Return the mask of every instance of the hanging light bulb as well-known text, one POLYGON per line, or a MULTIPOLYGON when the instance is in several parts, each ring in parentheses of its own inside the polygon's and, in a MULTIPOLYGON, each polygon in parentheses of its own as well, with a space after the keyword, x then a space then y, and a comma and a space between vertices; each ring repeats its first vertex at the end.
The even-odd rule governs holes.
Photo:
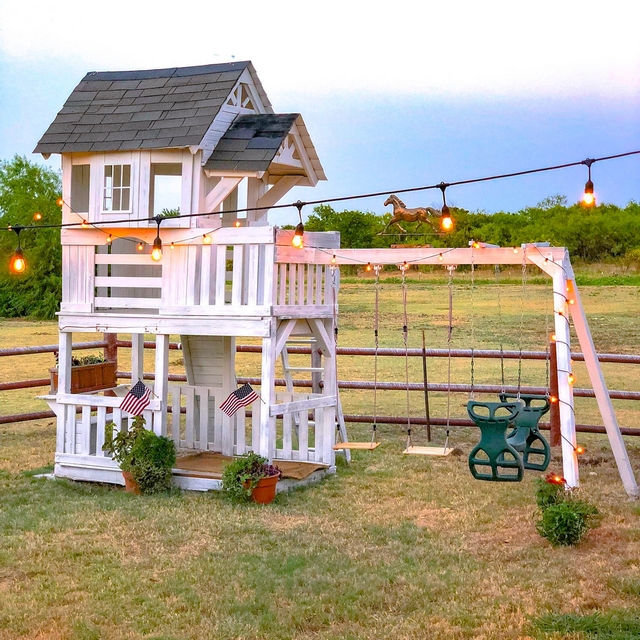
POLYGON ((368 262, 366 266, 366 271, 370 272, 372 270, 372 266, 370 262, 368 262))
POLYGON ((61 197, 56 200, 56 204, 61 207, 63 206, 64 202, 64 201, 61 197))
POLYGON ((236 220, 234 224, 235 227, 238 228, 242 225, 241 224, 240 220, 236 220))
POLYGON ((152 261, 153 259, 156 263, 162 259, 162 242, 160 236, 160 225, 164 218, 159 215, 157 215, 153 218, 157 225, 157 235, 154 241, 152 250, 151 255, 152 261))
POLYGON ((577 455, 581 455, 585 453, 586 449, 583 446, 579 445, 575 447, 575 452, 577 455))
POLYGON ((35 212, 33 216, 33 219, 36 221, 40 221, 42 218, 42 214, 39 212, 35 212))
POLYGON ((24 227, 17 225, 12 227, 12 230, 17 234, 18 240, 18 245, 10 259, 9 266, 10 271, 17 274, 25 272, 26 266, 26 261, 20 243, 20 233, 24 227))
POLYGON ((143 242, 139 242, 137 246, 137 250, 139 251, 143 251, 144 247, 144 246, 143 242))
POLYGON ((438 256, 438 260, 441 261, 443 261, 443 255, 441 252, 438 256))
POLYGON ((204 234, 203 237, 203 244, 209 245, 212 243, 212 239, 211 238, 208 234, 204 234))
POLYGON ((304 238, 303 240, 304 232, 304 226, 301 221, 296 227, 293 235, 291 244, 294 248, 298 248, 300 249, 304 247, 304 238))
POLYGON ((331 264, 336 264, 337 261, 336 258, 335 254, 334 254, 331 259, 331 264))
POLYGON ((575 381, 575 376, 571 373, 569 373, 567 380, 569 384, 573 384, 575 381))
POLYGON ((109 234, 106 240, 107 245, 108 244, 111 244, 113 239, 111 234, 109 234))
POLYGON ((154 242, 151 254, 151 259, 157 262, 162 259, 162 242, 159 236, 154 240, 154 242))
POLYGON ((299 222, 295 228, 294 235, 291 242, 292 247, 300 249, 304 247, 304 228, 301 211, 305 203, 299 200, 295 204, 298 211, 299 218, 299 222))
POLYGON ((87 221, 83 219, 83 220, 81 224, 81 228, 83 229, 85 229, 89 228, 89 225, 87 221))
POLYGON ((171 250, 174 250, 175 248, 174 242, 171 242, 170 247, 171 250))
POLYGON ((582 203, 586 206, 590 207, 595 205, 594 185, 591 179, 591 166, 595 160, 588 158, 581 163, 588 167, 588 179, 585 185, 584 192, 582 199, 582 203))
POLYGON ((442 231, 447 232, 452 230, 454 225, 453 220, 451 216, 449 208, 446 203, 445 189, 450 185, 442 182, 437 186, 441 189, 443 198, 443 205, 441 209, 440 225, 442 231))

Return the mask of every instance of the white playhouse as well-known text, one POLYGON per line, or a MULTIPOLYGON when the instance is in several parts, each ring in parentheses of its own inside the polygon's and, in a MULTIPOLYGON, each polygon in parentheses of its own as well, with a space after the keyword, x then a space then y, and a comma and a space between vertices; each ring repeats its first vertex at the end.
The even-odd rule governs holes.
MULTIPOLYGON (((300 114, 275 114, 250 61, 205 66, 141 71, 89 73, 76 87, 34 150, 45 155, 61 153, 63 178, 63 224, 80 223, 62 228, 63 298, 59 315, 59 380, 56 394, 47 399, 57 415, 55 476, 122 484, 118 467, 102 450, 106 422, 125 429, 131 418, 120 411, 121 397, 93 392, 71 393, 71 349, 73 332, 132 333, 132 383, 143 377, 144 334, 155 335, 154 396, 144 415, 156 433, 172 436, 179 449, 219 452, 228 456, 254 450, 268 458, 310 462, 329 470, 333 468, 337 397, 335 380, 333 268, 316 264, 304 252, 290 253, 293 232, 280 230, 268 223, 268 210, 294 186, 313 186, 326 177, 300 114), (228 418, 218 407, 236 387, 235 341, 238 336, 261 339, 260 399, 228 418), (308 342, 316 353, 312 368, 326 383, 315 393, 275 392, 276 363, 291 340, 308 342), (180 335, 188 383, 168 384, 169 335, 180 335), (158 235, 162 244, 162 258, 155 262, 150 253, 158 235), (277 442, 276 418, 283 425, 277 442), (237 209, 248 210, 238 218, 237 209)), ((331 251, 339 247, 339 234, 306 234, 307 241, 331 251)), ((214 488, 218 481, 184 474, 176 478, 181 487, 214 488)))

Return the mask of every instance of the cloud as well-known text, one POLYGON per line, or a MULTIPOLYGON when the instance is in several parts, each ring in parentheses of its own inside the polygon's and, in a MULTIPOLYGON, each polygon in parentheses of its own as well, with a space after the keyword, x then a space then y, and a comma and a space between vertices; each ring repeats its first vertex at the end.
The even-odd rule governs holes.
POLYGON ((83 60, 87 70, 150 68, 209 63, 231 59, 252 59, 268 92, 276 95, 294 91, 317 94, 403 95, 566 96, 599 95, 611 97, 640 95, 640 52, 635 31, 640 17, 640 5, 616 0, 606 2, 566 0, 562 2, 544 0, 534 3, 454 0, 444 3, 397 0, 377 7, 368 2, 327 0, 321 4, 286 0, 275 3, 247 0, 240 4, 186 0, 163 9, 158 3, 111 0, 107 3, 91 3, 68 0, 45 6, 34 0, 0 4, 0 51, 11 57, 32 60, 42 59, 83 60))

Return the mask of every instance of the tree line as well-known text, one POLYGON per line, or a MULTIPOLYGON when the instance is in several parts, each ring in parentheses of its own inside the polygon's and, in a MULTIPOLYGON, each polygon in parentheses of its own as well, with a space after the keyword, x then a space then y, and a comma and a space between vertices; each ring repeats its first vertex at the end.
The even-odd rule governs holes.
MULTIPOLYGON (((383 232, 391 217, 390 213, 379 214, 354 210, 337 211, 327 205, 316 206, 305 223, 306 231, 338 231, 341 235, 341 246, 345 248, 381 248, 406 244, 429 244, 434 247, 465 247, 473 240, 505 246, 517 246, 526 242, 550 242, 552 246, 566 246, 572 257, 588 262, 596 262, 616 259, 640 266, 640 204, 632 201, 624 207, 606 204, 588 208, 580 204, 568 205, 565 196, 553 196, 532 207, 528 207, 514 213, 506 212, 488 213, 481 211, 473 212, 460 208, 450 208, 456 227, 448 234, 435 233, 426 223, 401 223, 407 234, 391 229, 383 232)), ((29 162, 25 157, 16 156, 11 160, 0 162, 0 230, 0 264, 0 317, 31 317, 45 319, 54 318, 61 299, 61 260, 60 229, 45 226, 61 224, 61 211, 56 202, 61 193, 60 174, 48 167, 29 162), (18 243, 16 233, 5 229, 9 226, 39 226, 43 228, 22 231, 20 242, 28 261, 28 268, 20 275, 11 274, 7 265, 18 243), (42 219, 33 218, 38 212, 42 219)))

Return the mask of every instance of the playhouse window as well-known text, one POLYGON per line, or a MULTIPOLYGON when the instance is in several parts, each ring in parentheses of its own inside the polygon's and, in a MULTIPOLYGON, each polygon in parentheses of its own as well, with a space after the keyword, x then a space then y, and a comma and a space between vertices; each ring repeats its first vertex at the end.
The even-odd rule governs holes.
POLYGON ((73 165, 71 173, 71 199, 70 203, 71 209, 77 213, 89 213, 90 189, 90 164, 82 165, 73 165))
POLYGON ((182 167, 181 163, 151 163, 150 210, 151 216, 159 215, 163 214, 173 216, 180 212, 182 196, 182 167))
POLYGON ((108 212, 112 212, 130 211, 131 195, 131 164, 124 164, 122 165, 105 165, 104 172, 104 182, 103 211, 108 212))

